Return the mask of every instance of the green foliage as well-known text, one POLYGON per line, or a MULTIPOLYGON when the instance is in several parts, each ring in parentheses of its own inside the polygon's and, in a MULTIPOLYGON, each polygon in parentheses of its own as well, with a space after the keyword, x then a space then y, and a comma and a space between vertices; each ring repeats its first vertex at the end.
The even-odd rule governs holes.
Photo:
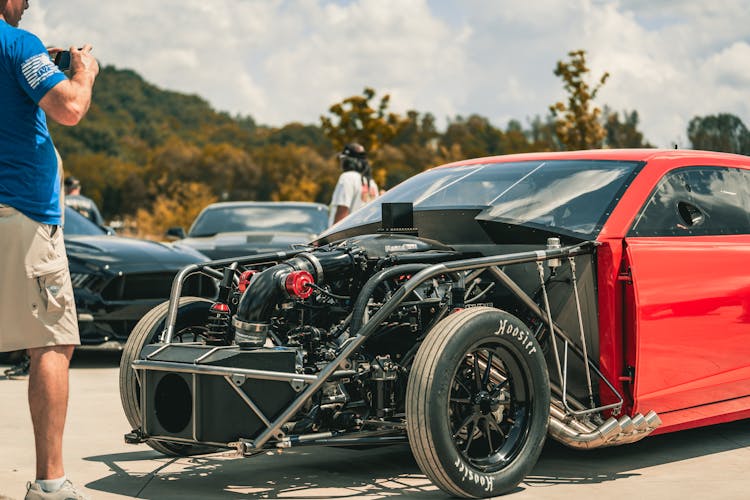
POLYGON ((381 99, 376 109, 371 105, 370 101, 375 98, 376 91, 370 88, 365 88, 361 96, 357 95, 346 98, 342 102, 332 105, 329 109, 330 116, 321 116, 321 127, 326 137, 330 140, 337 151, 341 150, 349 142, 360 142, 369 153, 374 153, 384 144, 388 143, 397 135, 402 124, 402 119, 396 114, 387 112, 390 100, 390 96, 386 94, 381 99))
POLYGON ((170 182, 163 178, 159 182, 161 192, 148 209, 139 208, 136 214, 135 223, 141 236, 153 239, 161 239, 169 227, 181 227, 185 228, 189 226, 203 207, 217 200, 208 187, 200 183, 179 181, 170 182))
POLYGON ((687 133, 693 149, 697 149, 750 155, 750 133, 740 118, 732 114, 725 113, 701 117, 696 116, 689 123, 687 133))
POLYGON ((605 105, 603 116, 604 116, 604 125, 606 136, 604 141, 607 147, 612 148, 650 148, 655 147, 645 140, 643 134, 638 129, 639 117, 637 111, 630 112, 624 111, 622 122, 618 112, 613 112, 605 105))
POLYGON ((308 146, 317 150, 322 154, 332 154, 334 149, 332 145, 321 128, 313 125, 305 125, 297 122, 293 122, 284 126, 279 129, 274 129, 270 130, 265 140, 269 144, 285 146, 292 145, 308 146))
POLYGON ((531 151, 556 151, 565 148, 560 142, 556 132, 556 126, 554 116, 549 114, 544 121, 537 114, 530 123, 530 129, 527 133, 528 139, 531 145, 531 151))
POLYGON ((70 155, 64 159, 63 163, 66 174, 73 174, 81 180, 84 194, 94 200, 104 214, 134 213, 136 209, 148 203, 149 198, 146 186, 148 179, 147 171, 135 164, 128 162, 100 153, 83 153, 70 155))
POLYGON ((600 120, 601 109, 593 106, 592 102, 601 87, 610 75, 606 72, 600 77, 597 84, 593 87, 588 84, 585 79, 590 71, 586 64, 585 50, 568 52, 569 62, 558 61, 554 74, 563 80, 565 90, 568 95, 567 103, 557 102, 549 108, 555 119, 555 131, 561 143, 569 150, 601 148, 605 133, 600 120))
POLYGON ((105 66, 100 72, 95 85, 91 107, 84 121, 76 127, 64 127, 51 122, 50 129, 61 153, 65 157, 73 153, 93 152, 138 161, 143 160, 143 150, 159 146, 174 136, 184 140, 201 144, 207 140, 212 130, 232 127, 238 138, 248 139, 252 133, 226 114, 213 111, 208 103, 200 97, 162 90, 144 81, 141 77, 131 70, 119 70, 112 66, 105 66))
POLYGON ((322 156, 310 146, 304 145, 288 144, 284 145, 272 144, 258 150, 255 155, 255 160, 260 164, 274 167, 263 170, 266 174, 260 185, 259 199, 270 199, 276 201, 313 201, 328 203, 339 174, 337 162, 322 156))
POLYGON ((229 199, 242 199, 255 196, 257 182, 261 175, 259 168, 252 160, 248 148, 251 143, 262 144, 256 139, 258 128, 250 117, 234 117, 214 111, 207 102, 199 97, 162 90, 146 82, 133 71, 106 66, 101 71, 95 85, 91 108, 85 119, 77 127, 63 127, 50 121, 50 130, 64 160, 66 172, 82 179, 84 192, 97 201, 106 219, 134 214, 138 208, 149 207, 168 192, 170 186, 178 182, 194 182, 206 186, 214 196, 229 199))
POLYGON ((436 128, 434 115, 427 113, 423 115, 414 110, 409 110, 402 122, 397 133, 389 144, 383 146, 376 154, 377 159, 376 163, 379 167, 383 178, 378 180, 380 186, 387 188, 393 187, 408 178, 432 166, 441 163, 438 153, 440 135, 436 128))
POLYGON ((441 140, 441 146, 448 150, 460 145, 461 152, 467 157, 477 157, 504 154, 503 147, 504 133, 492 125, 487 118, 474 114, 465 119, 459 116, 449 122, 447 129, 441 140))

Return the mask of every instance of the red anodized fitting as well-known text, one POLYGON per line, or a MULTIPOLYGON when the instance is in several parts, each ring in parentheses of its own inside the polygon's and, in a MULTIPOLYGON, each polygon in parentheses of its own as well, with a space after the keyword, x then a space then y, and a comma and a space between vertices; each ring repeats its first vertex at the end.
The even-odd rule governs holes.
POLYGON ((256 270, 246 270, 240 274, 240 276, 238 284, 238 288, 239 292, 244 292, 247 288, 254 274, 259 272, 256 270))
POLYGON ((285 288, 288 294, 291 296, 297 297, 301 299, 306 299, 313 293, 313 289, 311 285, 315 283, 313 277, 308 271, 293 271, 286 277, 285 284, 285 288))
POLYGON ((230 309, 228 305, 224 303, 219 302, 215 302, 210 308, 210 312, 219 312, 226 313, 230 312, 230 309))

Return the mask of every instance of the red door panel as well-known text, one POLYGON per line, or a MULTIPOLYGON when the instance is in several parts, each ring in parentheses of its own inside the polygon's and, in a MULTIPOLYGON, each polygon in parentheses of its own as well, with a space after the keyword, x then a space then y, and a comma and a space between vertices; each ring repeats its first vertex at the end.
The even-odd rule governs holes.
POLYGON ((636 411, 654 410, 664 412, 750 395, 750 235, 730 236, 627 238, 627 257, 631 266, 635 319, 635 360, 629 360, 635 367, 635 389, 636 411))

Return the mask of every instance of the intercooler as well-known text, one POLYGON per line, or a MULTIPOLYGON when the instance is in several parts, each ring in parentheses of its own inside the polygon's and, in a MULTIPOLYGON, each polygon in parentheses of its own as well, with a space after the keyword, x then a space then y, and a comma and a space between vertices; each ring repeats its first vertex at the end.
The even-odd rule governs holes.
POLYGON ((152 438, 181 442, 192 442, 224 446, 241 438, 252 439, 286 408, 302 386, 291 379, 295 376, 295 351, 283 348, 243 350, 233 347, 215 347, 203 345, 155 344, 144 347, 140 360, 133 364, 138 371, 141 384, 140 404, 145 434, 152 438))

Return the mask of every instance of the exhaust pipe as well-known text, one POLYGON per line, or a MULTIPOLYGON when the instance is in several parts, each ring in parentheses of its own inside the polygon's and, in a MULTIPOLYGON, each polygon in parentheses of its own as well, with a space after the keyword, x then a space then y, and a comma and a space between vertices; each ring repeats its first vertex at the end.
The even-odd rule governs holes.
POLYGON ((642 418, 642 427, 629 435, 624 435, 615 443, 613 445, 627 444, 639 441, 650 434, 655 429, 660 426, 662 422, 657 413, 652 410, 644 417, 640 414, 639 414, 642 418))
POLYGON ((571 448, 580 449, 591 449, 633 443, 647 436, 662 423, 656 412, 650 411, 645 417, 639 413, 631 417, 625 415, 616 420, 613 416, 602 424, 597 426, 589 422, 578 420, 564 411, 560 402, 553 399, 550 409, 550 416, 548 432, 552 438, 571 448))
POLYGON ((555 439, 572 448, 583 449, 589 449, 601 447, 607 442, 620 434, 621 428, 617 420, 612 417, 600 426, 595 428, 582 422, 568 418, 564 411, 553 404, 550 408, 550 417, 549 434, 555 439))

